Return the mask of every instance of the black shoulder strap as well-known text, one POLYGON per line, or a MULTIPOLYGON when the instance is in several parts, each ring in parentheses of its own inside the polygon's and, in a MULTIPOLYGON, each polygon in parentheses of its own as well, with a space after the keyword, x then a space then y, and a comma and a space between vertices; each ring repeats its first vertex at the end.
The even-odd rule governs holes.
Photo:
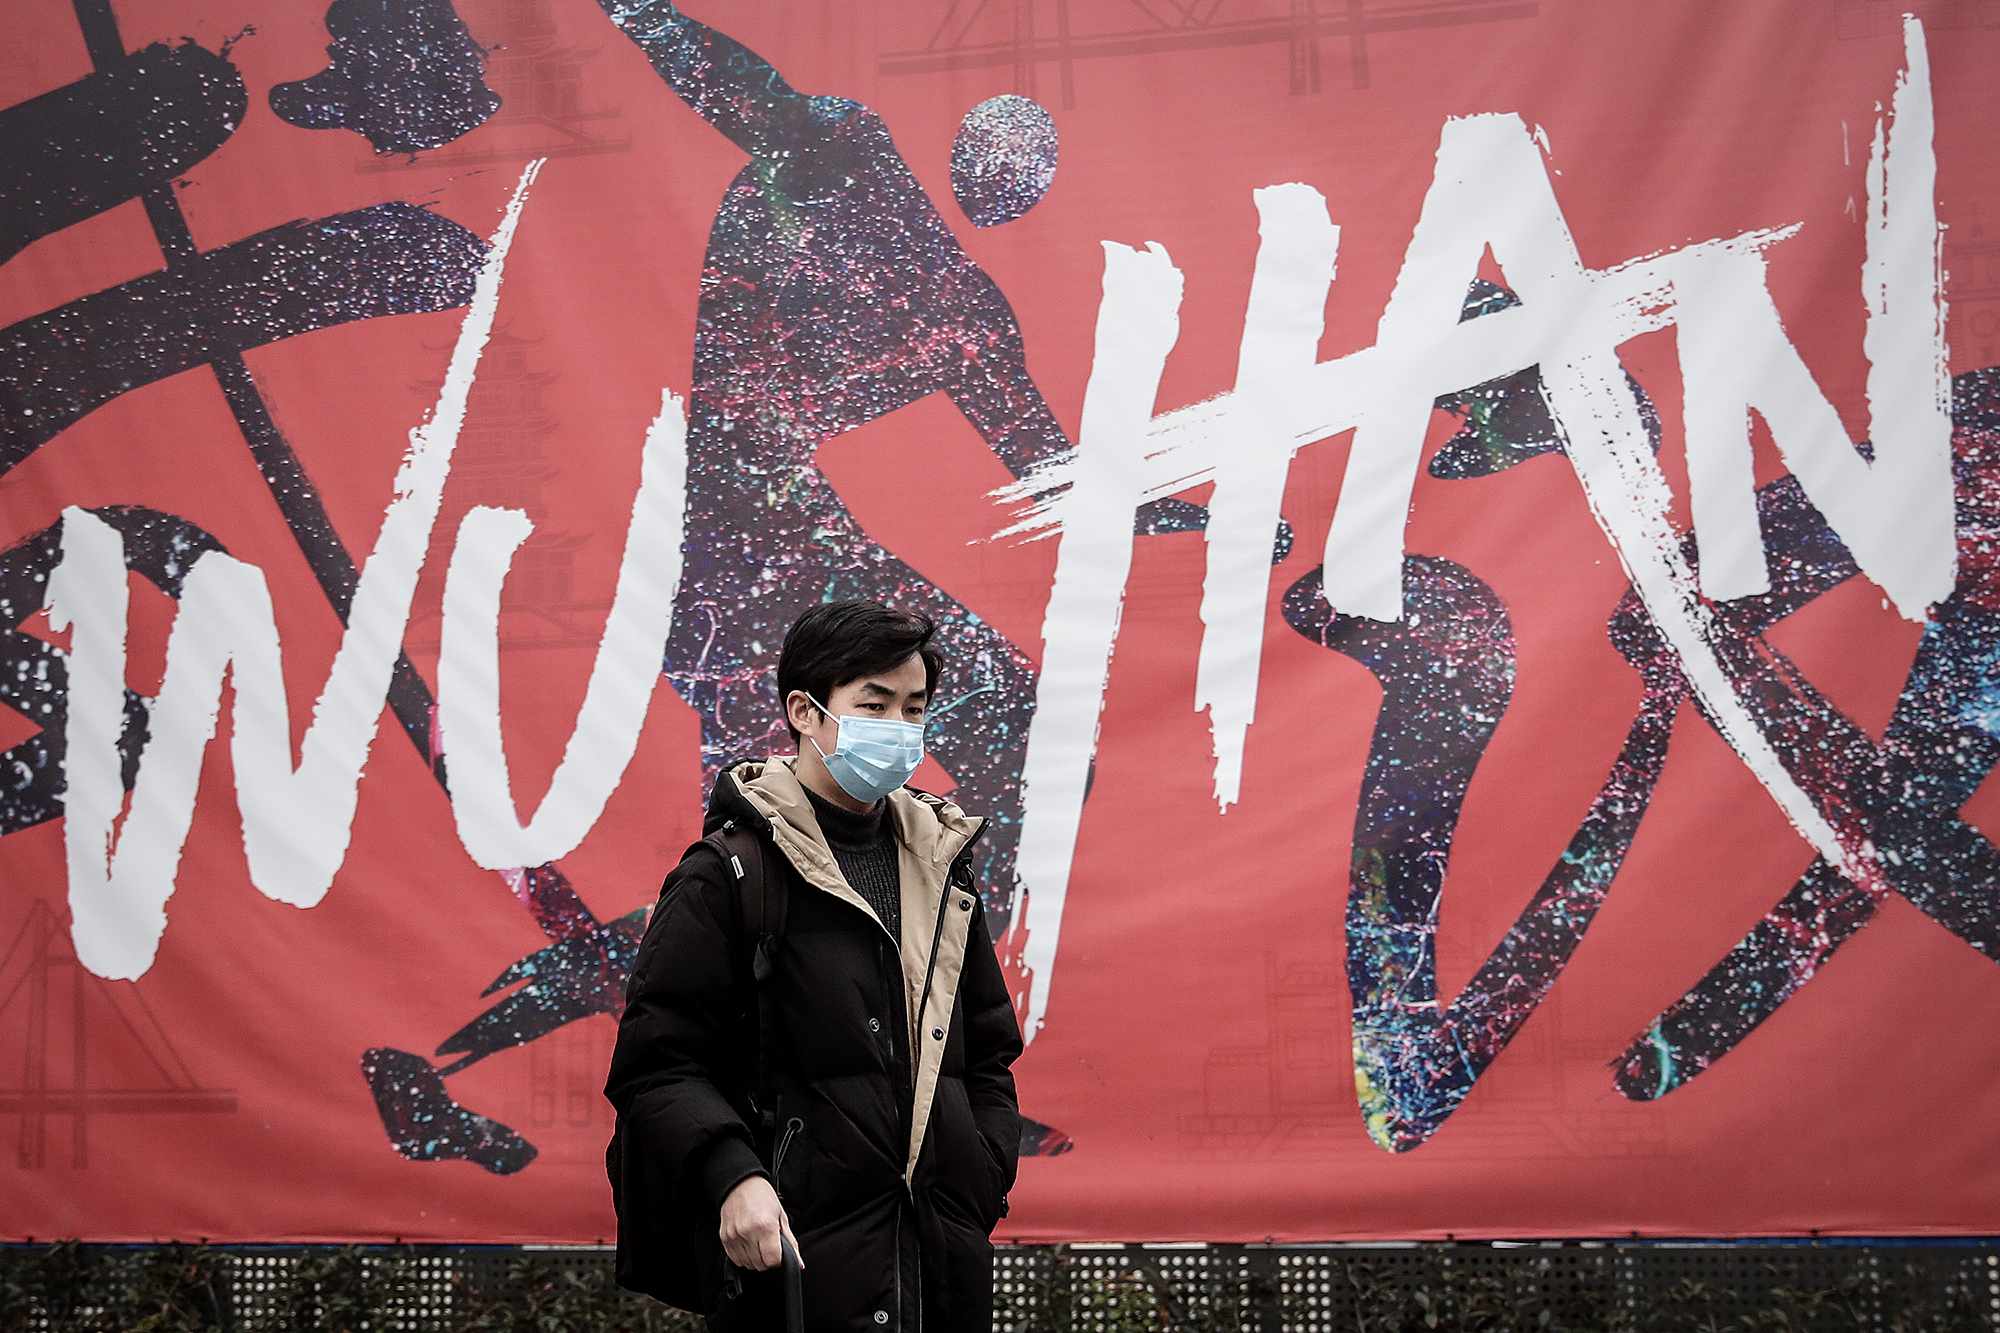
POLYGON ((779 942, 783 939, 789 895, 768 871, 768 840, 731 820, 710 837, 734 877, 745 945, 749 948, 758 1040, 758 1074, 755 1101, 761 1128, 767 1140, 775 1124, 775 1106, 769 1070, 769 1033, 773 1030, 770 979, 779 942))
POLYGON ((776 889, 767 870, 766 860, 768 849, 765 839, 732 820, 706 839, 714 845, 733 876, 744 937, 754 953, 758 941, 767 936, 782 938, 785 924, 786 895, 776 889))
MULTIPOLYGON (((605 1157, 619 1227, 615 1275, 621 1285, 690 1311, 713 1311, 719 1299, 723 1259, 710 1215, 706 1226, 691 1226, 689 1204, 660 1163, 649 1160, 643 1142, 620 1113, 605 1157)), ((754 1105, 761 1123, 753 1128, 769 1143, 772 1103, 762 1033, 770 1029, 768 987, 773 942, 783 935, 787 895, 767 872, 768 839, 732 821, 701 840, 715 849, 734 882, 754 989, 759 1034, 758 1087, 754 1105)))

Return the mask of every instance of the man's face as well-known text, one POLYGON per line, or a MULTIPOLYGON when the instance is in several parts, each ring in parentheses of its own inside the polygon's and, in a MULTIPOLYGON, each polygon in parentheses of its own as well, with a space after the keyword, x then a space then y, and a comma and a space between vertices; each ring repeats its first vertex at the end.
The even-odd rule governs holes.
POLYGON ((914 654, 890 671, 872 674, 837 686, 825 702, 831 715, 823 715, 803 691, 793 691, 786 702, 791 722, 801 732, 801 753, 812 753, 808 740, 830 755, 836 747, 839 717, 884 718, 922 724, 930 702, 926 687, 927 673, 921 656, 914 654))

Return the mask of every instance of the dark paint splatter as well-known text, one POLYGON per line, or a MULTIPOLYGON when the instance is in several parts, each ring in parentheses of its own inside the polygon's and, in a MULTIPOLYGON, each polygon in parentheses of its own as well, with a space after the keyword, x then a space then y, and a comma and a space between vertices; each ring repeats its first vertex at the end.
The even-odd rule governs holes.
POLYGON ((1026 1117, 1022 1117, 1018 1154, 1023 1157, 1042 1156, 1058 1156, 1070 1152, 1074 1146, 1073 1140, 1063 1131, 1026 1117))
POLYGON ((486 244, 453 220, 394 201, 325 219, 290 223, 200 255, 192 264, 135 279, 0 330, 0 474, 10 469, 75 421, 122 394, 230 353, 362 319, 456 308, 468 304, 486 244))
MULTIPOLYGON (((10 708, 40 731, 0 753, 0 837, 60 817, 66 782, 64 765, 67 713, 67 653, 18 627, 45 605, 48 576, 62 559, 60 521, 0 554, 0 704, 10 708)), ((122 532, 127 569, 146 578, 167 595, 178 600, 184 576, 201 554, 223 549, 211 536, 183 520, 145 508, 113 507, 90 511, 122 532)), ((120 743, 122 783, 127 791, 134 785, 148 730, 150 700, 127 689, 120 743)))
MULTIPOLYGON (((240 79, 226 61, 188 45, 127 55, 109 2, 77 0, 77 21, 98 75, 2 114, 9 135, 0 144, 0 262, 28 243, 138 194, 169 270, 1 331, 0 408, 0 472, 108 398, 207 360, 279 509, 343 624, 353 596, 357 572, 299 460, 277 429, 241 356, 242 348, 359 318, 464 305, 484 254, 484 244, 457 226, 399 204, 275 230, 207 256, 198 250, 168 178, 233 132, 245 106, 240 79)), ((17 626, 40 605, 48 571, 60 555, 58 528, 0 558, 0 585, 11 620, 0 633, 0 700, 35 720, 42 732, 0 756, 0 834, 42 822, 61 811, 64 656, 17 626)), ((391 1139, 406 1156, 472 1156, 496 1172, 518 1170, 536 1155, 532 1144, 451 1104, 436 1073, 416 1057, 390 1053, 387 1063, 364 1062, 391 1139)), ((213 540, 172 516, 114 509, 96 511, 125 534, 127 563, 177 598, 182 576, 213 540)), ((559 869, 547 865, 527 871, 524 898, 548 937, 567 941, 605 933, 559 869)), ((387 701, 441 786, 446 780, 442 759, 430 751, 434 696, 404 653, 397 660, 387 701)), ((128 691, 122 747, 124 785, 132 787, 147 734, 147 701, 128 691)), ((540 1006, 539 1019, 589 1010, 558 998, 540 1006)), ((531 1003, 516 995, 494 1007, 531 1003)), ((616 924, 600 943, 611 952, 616 924)), ((551 987, 531 982, 537 1000, 551 987)))
MULTIPOLYGON (((1150 536, 1205 531, 1208 515, 1206 507, 1172 497, 1166 497, 1140 505, 1135 512, 1134 533, 1139 536, 1150 536)), ((1289 522, 1280 517, 1273 545, 1272 564, 1278 564, 1288 557, 1295 543, 1295 534, 1289 522)))
MULTIPOLYGON (((1614 642, 1642 674, 1643 700, 1620 754, 1570 843, 1529 904, 1465 988, 1446 1006, 1437 996, 1434 938, 1444 878, 1463 796, 1511 692, 1515 658, 1504 606, 1475 576, 1446 560, 1412 555, 1405 564, 1406 621, 1392 624, 1335 615, 1324 599, 1317 569, 1289 589, 1283 608, 1293 629, 1366 665, 1385 689, 1356 816, 1347 916, 1348 958, 1358 1093, 1368 1133, 1384 1148, 1406 1152, 1432 1137, 1546 996, 1602 904, 1651 800, 1685 688, 1679 669, 1629 592, 1609 626, 1614 642)), ((1759 492, 1760 517, 1775 548, 1772 594, 1727 607, 1731 629, 1746 640, 1853 573, 1851 564, 1789 478, 1759 492)), ((1440 401, 1442 408, 1471 402, 1459 465, 1433 472, 1445 476, 1486 476, 1563 445, 1542 405, 1538 375, 1532 370, 1440 401)), ((1465 303, 1469 319, 1514 303, 1505 290, 1480 283, 1465 303)), ((1642 389, 1630 385, 1658 448, 1657 419, 1642 389)))
POLYGON ((1440 445, 1427 469, 1430 476, 1449 481, 1494 475, 1530 458, 1563 451, 1566 443, 1543 398, 1538 367, 1530 367, 1511 375, 1438 399, 1436 407, 1465 418, 1465 425, 1440 445))
POLYGON ((1140 535, 1161 535, 1205 530, 1207 515, 1206 508, 1171 496, 1148 502, 1135 512, 1135 534, 1140 535))
POLYGON ((678 96, 752 157, 726 193, 711 231, 700 300, 690 412, 686 569, 664 665, 677 692, 700 714, 705 779, 731 759, 790 750, 774 686, 777 653, 789 624, 813 603, 872 597, 934 617, 946 662, 929 736, 929 751, 959 783, 953 799, 992 820, 976 868, 992 913, 1011 902, 1020 816, 1020 773, 1036 686, 1033 663, 997 631, 867 536, 817 467, 814 454, 825 441, 939 391, 947 394, 1016 477, 1067 452, 1070 446, 1029 375, 1017 322, 1003 294, 955 241, 874 111, 847 98, 801 95, 753 51, 659 3, 623 7, 605 6, 678 96))
MULTIPOLYGON (((2000 369, 1959 375, 1954 382, 1954 467, 1960 579, 1953 596, 1933 610, 1906 684, 1879 748, 1806 683, 1780 654, 1758 643, 1763 672, 1754 677, 1761 721, 1791 738, 1788 757, 1806 740, 1798 773, 1845 834, 1873 838, 1889 885, 1857 886, 1821 859, 1714 969, 1643 1032, 1613 1066, 1618 1091, 1640 1101, 1665 1095, 1713 1065, 1798 991, 1835 952, 1870 921, 1891 888, 1988 956, 2000 960, 2000 854, 1957 814, 2000 757, 2000 484, 2000 369)), ((1767 545, 1781 550, 1793 543, 1773 534, 1766 519, 1767 545)), ((1842 551, 1845 575, 1856 572, 1842 551)))
POLYGON ((1405 1106, 1422 1089, 1402 1087, 1398 1070, 1424 1066, 1423 1051, 1406 1050, 1437 1027, 1434 935, 1446 861, 1467 784, 1512 694, 1516 654, 1505 608, 1486 585, 1453 562, 1414 554, 1404 561, 1405 621, 1381 622, 1334 613, 1324 597, 1318 568, 1293 583, 1282 603, 1287 624, 1306 637, 1355 659, 1375 675, 1385 691, 1362 783, 1352 848, 1347 917, 1347 974, 1353 1002, 1357 1081, 1369 1130, 1380 1141, 1401 1146, 1405 1106))
POLYGON ((641 909, 616 920, 573 933, 509 966, 482 994, 489 995, 521 981, 527 983, 445 1040, 436 1050, 436 1056, 461 1055, 460 1059, 440 1072, 450 1075, 496 1052, 533 1041, 575 1020, 597 1014, 618 1015, 623 1009, 627 979, 644 931, 648 909, 641 909))
POLYGON ((576 894, 563 872, 552 863, 519 871, 526 879, 517 891, 529 908, 538 926, 551 941, 562 941, 600 930, 602 925, 576 894))
MULTIPOLYGON (((1016 478, 1069 453, 1070 445, 1029 374, 1019 327, 1004 294, 964 251, 902 159, 881 117, 855 100, 799 94, 760 56, 662 1, 602 4, 678 96, 752 158, 727 190, 710 232, 700 297, 690 400, 685 569, 662 669, 701 721, 704 789, 729 760, 790 751, 775 688, 776 657, 789 625, 812 604, 865 597, 930 615, 945 663, 928 729, 927 750, 958 783, 951 798, 989 821, 972 867, 996 936, 1017 893, 1014 867, 1021 822, 1021 771, 1035 699, 1035 665, 1002 634, 866 535, 817 466, 816 450, 833 437, 942 391, 1016 478)), ((1174 501, 1134 520, 1191 526, 1196 508, 1174 501)))
POLYGON ((1518 296, 1506 287, 1483 278, 1475 278, 1469 287, 1461 308, 1460 324, 1465 322, 1521 304, 1518 296))
POLYGON ((273 86, 268 98, 273 112, 286 122, 305 129, 348 129, 365 136, 378 154, 413 154, 449 143, 487 121, 503 100, 484 83, 485 49, 476 42, 448 0, 336 0, 326 12, 325 25, 334 42, 327 49, 329 68, 307 79, 273 86))
MULTIPOLYGON (((1885 884, 1857 888, 1821 861, 1707 978, 1638 1038, 1615 1066, 1618 1090, 1636 1099, 1659 1097, 1711 1065, 1781 1005, 1873 915, 1883 895, 1897 891, 1987 955, 2000 959, 2000 853, 1955 814, 2000 757, 2000 464, 2000 372, 1978 372, 1955 383, 1955 455, 1962 576, 1957 595, 1934 611, 1899 707, 1878 748, 1762 637, 1776 622, 1858 573, 1845 549, 1790 476, 1759 489, 1757 501, 1773 584, 1770 593, 1714 606, 1722 661, 1791 772, 1850 844, 1868 841, 1881 851, 1885 884)), ((1358 657, 1381 677, 1386 691, 1357 822, 1348 925, 1358 1076, 1368 1128, 1381 1145, 1402 1151, 1427 1141, 1549 990, 1604 896, 1648 803, 1679 703, 1688 696, 1675 658, 1629 591, 1609 625, 1615 646, 1640 672, 1646 695, 1618 763, 1563 857, 1508 935, 1450 1006, 1437 1005, 1432 944, 1438 888, 1458 808, 1484 740, 1474 725, 1495 691, 1457 684, 1466 664, 1441 651, 1427 664, 1398 639, 1418 640, 1437 566, 1412 556, 1410 629, 1333 618, 1312 575, 1287 596, 1287 619, 1303 633, 1358 657)), ((1523 461, 1559 438, 1527 411, 1474 415, 1460 438, 1479 465, 1442 474, 1475 476, 1523 461)), ((1493 618, 1475 597, 1449 608, 1460 639, 1493 618)), ((1531 377, 1497 387, 1540 400, 1531 377)))
MULTIPOLYGON (((1566 442, 1544 399, 1538 366, 1438 398, 1434 407, 1465 419, 1465 424, 1439 447, 1427 469, 1430 476, 1448 481, 1494 475, 1531 458, 1564 450, 1566 442)), ((1474 280, 1462 306, 1460 323, 1521 304, 1512 291, 1484 279, 1474 280)), ((1658 414, 1648 395, 1629 373, 1625 376, 1655 454, 1661 446, 1662 432, 1658 414)))
POLYGON ((1058 163, 1058 135, 1053 119, 1043 107, 1029 98, 1007 93, 981 102, 964 117, 950 158, 950 174, 954 195, 962 212, 976 227, 985 228, 1009 222, 1025 214, 1041 200, 1051 185, 1058 163))
POLYGON ((0 262, 5 262, 34 240, 87 219, 163 184, 215 151, 241 123, 248 101, 240 75, 228 60, 191 43, 170 46, 158 43, 126 56, 114 66, 0 112, 0 262))
MULTIPOLYGON (((1368 1130, 1382 1147, 1406 1152, 1431 1138, 1546 996, 1601 906, 1639 827, 1664 763, 1677 709, 1688 694, 1676 662, 1632 593, 1623 598, 1609 626, 1613 643, 1640 673, 1645 693, 1621 751, 1572 840, 1509 932, 1449 1006, 1437 1004, 1433 940, 1443 874, 1460 805, 1494 720, 1498 672, 1465 650, 1505 609, 1464 592, 1440 602, 1436 589, 1443 562, 1412 555, 1404 576, 1411 617, 1405 626, 1331 616, 1314 571, 1291 590, 1285 602, 1287 621, 1308 637, 1356 657, 1382 680, 1385 692, 1357 814, 1347 930, 1358 1086, 1368 1130)), ((1729 631, 1744 642, 1853 574, 1853 566, 1793 479, 1785 478, 1759 490, 1759 516, 1773 549, 1771 593, 1721 607, 1729 631)))
MULTIPOLYGON (((645 910, 600 925, 557 867, 543 866, 524 871, 523 895, 539 926, 556 943, 512 965, 483 993, 490 995, 518 982, 528 982, 446 1040, 437 1053, 464 1056, 442 1072, 408 1065, 420 1058, 396 1053, 370 1079, 397 1150, 420 1160, 456 1155, 502 1163, 487 1169, 517 1170, 535 1155, 532 1147, 511 1132, 450 1105, 439 1080, 497 1051, 532 1041, 580 1018, 622 1010, 625 982, 643 930, 645 910)), ((17 628, 44 605, 48 576, 61 559, 61 522, 0 554, 0 688, 0 702, 40 728, 37 734, 0 753, 0 837, 62 815, 66 719, 66 652, 17 628)), ((185 577, 203 555, 225 549, 212 536, 178 517, 140 508, 114 507, 90 511, 121 532, 127 567, 178 601, 185 577)), ((150 700, 128 690, 121 746, 125 789, 135 782, 148 735, 150 700)))
MULTIPOLYGON (((9 137, 0 141, 0 193, 8 194, 0 218, 14 245, 73 224, 137 193, 171 272, 198 267, 202 259, 168 176, 194 150, 198 156, 234 130, 246 105, 240 79, 225 57, 236 42, 256 29, 247 26, 223 44, 220 58, 187 44, 127 54, 109 0, 79 0, 75 15, 98 74, 9 112, 9 137)), ((215 348, 209 364, 259 468, 317 579, 344 620, 356 573, 296 455, 276 428, 239 351, 215 348)), ((389 704, 440 783, 445 779, 442 761, 429 752, 431 693, 403 654, 393 676, 389 704)))
POLYGON ((438 1072, 420 1056, 390 1048, 375 1048, 365 1052, 360 1063, 392 1147, 404 1158, 414 1161, 467 1160, 498 1176, 518 1173, 538 1156, 538 1150, 508 1126, 466 1110, 449 1097, 438 1072))

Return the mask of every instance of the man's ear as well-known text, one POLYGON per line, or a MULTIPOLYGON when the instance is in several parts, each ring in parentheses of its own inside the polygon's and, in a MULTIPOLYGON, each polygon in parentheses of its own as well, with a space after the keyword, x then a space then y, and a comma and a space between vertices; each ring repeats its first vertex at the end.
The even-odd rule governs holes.
POLYGON ((803 731, 806 724, 817 723, 821 711, 802 690, 794 690, 786 697, 785 706, 787 720, 794 727, 803 731))

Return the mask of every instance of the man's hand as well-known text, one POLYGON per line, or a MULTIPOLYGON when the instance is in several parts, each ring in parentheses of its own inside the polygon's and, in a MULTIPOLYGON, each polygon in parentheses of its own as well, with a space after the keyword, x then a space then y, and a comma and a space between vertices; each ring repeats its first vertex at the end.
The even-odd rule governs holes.
POLYGON ((741 1269, 763 1271, 778 1267, 782 1260, 781 1235, 791 1242, 796 1253, 798 1247, 781 1204, 770 1181, 762 1176, 750 1176, 736 1186, 726 1198, 721 1209, 720 1237, 727 1257, 741 1269))

